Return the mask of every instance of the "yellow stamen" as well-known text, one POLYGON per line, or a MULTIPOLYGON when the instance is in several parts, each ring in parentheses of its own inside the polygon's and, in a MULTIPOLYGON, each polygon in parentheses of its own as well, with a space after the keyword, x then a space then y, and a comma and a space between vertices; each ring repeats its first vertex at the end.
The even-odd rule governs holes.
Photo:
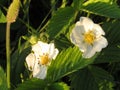
POLYGON ((43 55, 41 57, 41 61, 39 62, 43 65, 46 65, 49 61, 49 59, 48 54, 43 55))
POLYGON ((93 31, 88 31, 88 32, 84 34, 84 41, 89 44, 93 44, 93 43, 95 39, 95 35, 93 31))

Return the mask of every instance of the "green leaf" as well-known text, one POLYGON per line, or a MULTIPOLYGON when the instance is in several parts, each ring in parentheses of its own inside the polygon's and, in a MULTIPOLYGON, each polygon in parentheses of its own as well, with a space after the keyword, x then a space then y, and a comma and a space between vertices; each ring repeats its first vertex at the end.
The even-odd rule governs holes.
POLYGON ((119 31, 120 25, 120 21, 116 20, 112 20, 114 21, 104 22, 102 26, 106 33, 106 35, 105 35, 108 40, 109 44, 112 45, 120 42, 120 29, 119 31))
POLYGON ((114 21, 116 20, 113 21, 105 22, 102 27, 103 27, 103 28, 106 32, 106 37, 108 41, 108 47, 102 50, 102 51, 98 57, 96 58, 95 63, 103 63, 116 62, 120 62, 120 46, 119 48, 120 44, 120 29, 119 31, 120 26, 120 22, 118 21, 114 21))
POLYGON ((6 23, 6 18, 2 12, 0 8, 0 23, 6 23))
POLYGON ((25 70, 25 59, 30 52, 31 52, 31 48, 29 47, 30 48, 23 49, 23 50, 20 54, 18 50, 17 49, 13 55, 12 54, 11 63, 11 78, 12 78, 11 82, 16 85, 16 84, 21 83, 22 79, 21 81, 21 73, 23 76, 23 74, 25 70))
POLYGON ((36 78, 32 78, 32 79, 26 81, 21 84, 19 84, 17 88, 14 90, 44 90, 45 86, 46 88, 46 83, 42 80, 36 78))
POLYGON ((108 72, 101 68, 94 66, 90 66, 89 69, 91 73, 95 79, 95 80, 97 83, 99 87, 99 90, 113 90, 114 84, 114 77, 113 79, 112 74, 111 76, 108 72))
POLYGON ((60 50, 64 50, 64 49, 68 48, 73 45, 68 39, 65 35, 60 35, 59 37, 55 38, 54 42, 55 42, 56 47, 60 50))
POLYGON ((98 87, 97 83, 96 83, 94 78, 88 69, 84 68, 86 69, 82 69, 70 75, 71 83, 71 88, 74 90, 99 90, 98 87))
MULTIPOLYGON (((100 53, 100 54, 96 59, 94 63, 105 63, 116 62, 120 62, 120 49, 118 45, 111 45, 113 46, 108 46, 108 48, 107 48, 100 53)), ((119 43, 119 45, 120 45, 120 44, 119 43)))
POLYGON ((95 58, 95 56, 90 59, 88 59, 82 58, 82 54, 79 49, 80 48, 76 47, 71 48, 71 47, 67 49, 62 51, 58 56, 56 59, 57 60, 53 60, 49 68, 48 67, 47 80, 51 81, 55 81, 65 76, 78 70, 79 69, 81 69, 85 67, 89 64, 93 63, 93 62, 95 58))
POLYGON ((2 68, 1 66, 0 68, 0 90, 8 90, 7 87, 6 76, 3 69, 2 68))
POLYGON ((70 90, 69 86, 66 84, 62 82, 58 82, 60 83, 55 83, 49 86, 48 89, 49 90, 70 90))
POLYGON ((73 5, 75 9, 79 10, 81 7, 84 1, 85 0, 73 0, 73 5))
POLYGON ((87 1, 86 3, 84 3, 82 8, 80 9, 83 11, 95 14, 102 16, 108 17, 111 18, 120 18, 120 10, 119 6, 115 4, 111 4, 106 2, 104 2, 101 0, 102 1, 98 0, 91 0, 87 1))
POLYGON ((86 68, 78 71, 70 75, 71 81, 71 88, 74 88, 74 90, 113 90, 113 86, 114 86, 113 82, 113 78, 109 73, 102 69, 98 67, 93 66, 89 66, 89 68, 86 68))
POLYGON ((56 12, 51 19, 47 28, 47 32, 52 40, 54 38, 56 37, 62 33, 65 33, 67 29, 74 17, 75 13, 75 12, 74 8, 70 7, 65 7, 67 8, 61 8, 57 11, 56 12))

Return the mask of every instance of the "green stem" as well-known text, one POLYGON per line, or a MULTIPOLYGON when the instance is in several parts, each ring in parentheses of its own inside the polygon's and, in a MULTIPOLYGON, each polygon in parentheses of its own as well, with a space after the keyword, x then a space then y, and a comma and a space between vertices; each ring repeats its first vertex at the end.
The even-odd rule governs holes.
POLYGON ((8 22, 7 24, 6 31, 6 52, 7 66, 7 79, 8 89, 10 89, 10 24, 12 24, 8 22))

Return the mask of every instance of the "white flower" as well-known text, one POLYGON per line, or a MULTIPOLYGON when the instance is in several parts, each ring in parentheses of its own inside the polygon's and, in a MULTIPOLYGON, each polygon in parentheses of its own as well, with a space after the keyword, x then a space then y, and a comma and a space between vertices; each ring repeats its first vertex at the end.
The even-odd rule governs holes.
POLYGON ((40 41, 38 41, 38 43, 32 46, 32 50, 33 52, 29 54, 26 58, 26 62, 28 66, 28 68, 31 72, 32 70, 33 76, 34 77, 42 79, 45 79, 47 72, 47 66, 50 65, 51 61, 51 60, 55 59, 58 54, 59 50, 58 52, 58 49, 55 48, 53 43, 48 44, 40 41))
POLYGON ((86 17, 82 17, 81 16, 80 21, 78 21, 75 25, 75 27, 74 27, 70 36, 71 42, 77 46, 79 47, 79 48, 83 53, 83 57, 86 58, 91 58, 96 52, 100 52, 102 48, 105 48, 108 44, 107 40, 105 40, 107 39, 102 36, 106 34, 105 33, 101 27, 99 26, 101 25, 96 24, 90 19, 86 17))

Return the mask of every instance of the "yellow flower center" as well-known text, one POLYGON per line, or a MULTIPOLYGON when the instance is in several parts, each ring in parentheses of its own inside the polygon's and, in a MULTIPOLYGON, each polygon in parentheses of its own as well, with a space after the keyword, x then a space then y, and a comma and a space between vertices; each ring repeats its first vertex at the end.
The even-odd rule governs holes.
POLYGON ((89 44, 93 44, 93 43, 95 39, 95 35, 93 31, 88 31, 88 32, 84 34, 84 41, 89 44))
POLYGON ((45 55, 40 56, 41 58, 40 62, 42 65, 46 65, 49 61, 49 59, 48 54, 43 54, 45 55))

